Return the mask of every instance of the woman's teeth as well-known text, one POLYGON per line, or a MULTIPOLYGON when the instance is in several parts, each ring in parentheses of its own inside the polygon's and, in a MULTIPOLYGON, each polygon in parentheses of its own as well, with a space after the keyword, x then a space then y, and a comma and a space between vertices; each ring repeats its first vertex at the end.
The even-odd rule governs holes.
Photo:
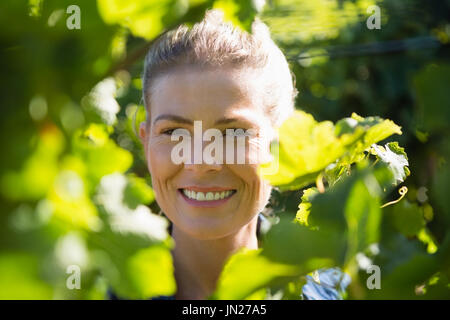
POLYGON ((223 199, 231 196, 234 192, 234 190, 230 190, 219 192, 205 192, 207 193, 201 192, 196 192, 192 190, 182 189, 182 191, 188 198, 193 199, 199 201, 211 201, 223 199))

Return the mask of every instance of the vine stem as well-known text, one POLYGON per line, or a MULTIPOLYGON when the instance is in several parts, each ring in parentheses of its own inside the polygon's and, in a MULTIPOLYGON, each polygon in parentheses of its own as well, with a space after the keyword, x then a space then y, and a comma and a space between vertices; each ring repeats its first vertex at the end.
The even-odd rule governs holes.
POLYGON ((384 204, 379 208, 383 208, 388 206, 399 202, 400 201, 401 201, 408 191, 408 188, 406 186, 402 186, 398 191, 400 195, 401 196, 397 199, 384 204))

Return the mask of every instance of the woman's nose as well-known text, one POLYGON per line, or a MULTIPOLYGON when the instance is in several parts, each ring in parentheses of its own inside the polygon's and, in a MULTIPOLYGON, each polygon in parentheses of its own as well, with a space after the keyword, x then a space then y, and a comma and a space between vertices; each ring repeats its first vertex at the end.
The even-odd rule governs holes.
POLYGON ((199 173, 212 172, 220 171, 222 168, 222 164, 212 164, 202 163, 200 164, 184 164, 184 168, 187 170, 188 170, 199 173))

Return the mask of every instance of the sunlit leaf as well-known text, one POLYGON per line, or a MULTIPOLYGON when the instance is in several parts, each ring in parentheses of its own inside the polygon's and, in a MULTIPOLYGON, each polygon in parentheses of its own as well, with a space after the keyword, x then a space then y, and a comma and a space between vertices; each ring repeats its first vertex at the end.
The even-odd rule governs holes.
POLYGON ((53 216, 63 222, 70 225, 75 228, 79 227, 89 229, 95 230, 99 228, 101 224, 97 214, 97 209, 88 196, 85 184, 79 175, 73 171, 61 171, 56 178, 54 184, 47 197, 50 202, 51 211, 53 216))
POLYGON ((107 215, 109 224, 113 232, 126 236, 137 236, 146 240, 150 243, 153 241, 164 241, 168 236, 167 231, 168 223, 166 219, 151 212, 149 208, 141 204, 136 206, 135 202, 130 204, 126 199, 126 195, 125 191, 129 182, 125 176, 118 173, 102 177, 96 197, 96 202, 104 211, 107 215))
POLYGON ((261 173, 272 184, 282 189, 297 189, 305 186, 314 181, 319 173, 337 161, 339 166, 346 166, 356 161, 361 161, 364 156, 363 152, 373 144, 388 137, 393 134, 401 134, 400 128, 391 121, 375 117, 363 118, 353 113, 352 118, 343 119, 334 126, 330 121, 316 122, 312 116, 301 111, 296 111, 293 116, 284 122, 279 131, 279 142, 278 153, 273 161, 261 167, 261 173))
POLYGON ((221 10, 224 14, 225 21, 229 21, 242 29, 250 32, 252 23, 256 14, 256 9, 253 4, 253 0, 243 0, 239 1, 235 0, 215 0, 214 3, 213 8, 221 10))
POLYGON ((403 182, 409 174, 408 164, 409 165, 407 156, 403 148, 400 147, 397 142, 393 142, 386 144, 384 148, 383 148, 375 144, 373 146, 379 158, 388 165, 389 169, 393 172, 393 183, 396 184, 403 182))
POLYGON ((154 200, 154 196, 153 189, 146 183, 145 179, 134 176, 128 176, 127 179, 128 180, 127 185, 124 191, 124 200, 130 208, 136 208, 140 204, 149 204, 154 200))
POLYGON ((301 201, 298 207, 299 209, 297 212, 296 217, 299 221, 301 223, 307 226, 308 226, 308 217, 310 212, 311 204, 310 202, 312 197, 314 197, 318 192, 317 188, 310 188, 305 190, 301 198, 301 201))
POLYGON ((292 278, 300 274, 301 268, 298 266, 271 261, 266 257, 261 254, 261 249, 257 250, 242 250, 232 256, 225 266, 218 282, 217 288, 212 297, 214 299, 244 299, 258 290, 272 284, 281 278, 292 278))
POLYGON ((173 275, 173 263, 171 254, 167 247, 158 245, 154 246, 139 251, 128 260, 128 276, 136 289, 134 291, 140 293, 142 297, 148 298, 155 296, 164 295, 169 296, 175 293, 176 287, 175 279, 173 275))
POLYGON ((109 138, 105 127, 101 125, 92 123, 85 131, 79 131, 74 135, 72 144, 74 153, 81 158, 86 165, 88 177, 92 180, 92 185, 96 185, 103 176, 116 172, 123 173, 131 166, 133 159, 130 152, 117 146, 115 142, 109 138))
POLYGON ((98 0, 97 3, 100 14, 104 21, 109 24, 119 24, 128 28, 136 36, 142 37, 146 39, 151 39, 157 36, 164 28, 163 18, 169 9, 169 5, 173 2, 166 0, 134 1, 120 0, 98 0))

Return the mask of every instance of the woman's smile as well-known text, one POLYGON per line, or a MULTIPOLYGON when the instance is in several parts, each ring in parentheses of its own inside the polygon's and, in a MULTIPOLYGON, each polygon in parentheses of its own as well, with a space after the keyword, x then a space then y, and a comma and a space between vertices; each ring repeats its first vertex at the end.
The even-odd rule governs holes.
POLYGON ((199 207, 217 207, 222 205, 229 201, 237 192, 238 190, 229 188, 205 187, 197 187, 193 186, 191 187, 181 188, 177 191, 187 203, 192 206, 199 207))

